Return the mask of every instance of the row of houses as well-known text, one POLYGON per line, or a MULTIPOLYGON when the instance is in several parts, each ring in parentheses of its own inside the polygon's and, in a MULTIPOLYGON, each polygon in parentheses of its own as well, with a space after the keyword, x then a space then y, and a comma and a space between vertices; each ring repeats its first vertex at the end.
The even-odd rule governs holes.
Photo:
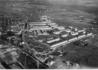
MULTIPOLYGON (((49 46, 54 49, 55 48, 60 47, 58 46, 62 46, 75 41, 88 37, 93 36, 93 33, 87 32, 86 29, 79 30, 78 28, 73 28, 75 27, 70 26, 67 28, 66 28, 62 26, 56 25, 58 24, 51 22, 53 21, 49 21, 48 22, 47 17, 43 17, 42 21, 43 20, 45 21, 41 22, 32 22, 28 25, 30 26, 29 32, 34 33, 33 35, 38 36, 43 35, 47 35, 48 36, 51 34, 48 34, 48 31, 52 31, 54 35, 58 35, 58 37, 53 38, 55 37, 51 37, 51 39, 49 38, 45 39, 44 43, 49 44, 47 45, 51 45, 49 46)), ((40 41, 43 42, 43 40, 40 41)))
POLYGON ((71 38, 73 39, 66 40, 59 42, 56 43, 50 46, 52 50, 53 48, 54 50, 59 47, 62 46, 69 44, 69 43, 77 41, 88 37, 92 37, 93 35, 93 33, 89 33, 85 35, 81 35, 77 37, 71 38))
POLYGON ((76 28, 74 28, 74 31, 70 29, 68 29, 61 31, 60 30, 52 33, 54 33, 54 35, 58 35, 58 37, 53 38, 55 37, 51 37, 51 40, 50 38, 46 40, 46 43, 50 45, 51 48, 54 48, 65 45, 66 44, 79 40, 81 40, 81 39, 93 36, 93 33, 92 33, 88 31, 86 31, 86 29, 79 30, 76 28))

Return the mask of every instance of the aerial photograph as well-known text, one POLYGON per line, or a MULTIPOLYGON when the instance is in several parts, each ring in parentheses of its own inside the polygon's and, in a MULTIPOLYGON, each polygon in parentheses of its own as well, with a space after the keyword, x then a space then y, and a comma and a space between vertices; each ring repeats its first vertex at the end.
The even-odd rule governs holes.
POLYGON ((0 69, 97 69, 98 67, 98 0, 0 0, 0 69))

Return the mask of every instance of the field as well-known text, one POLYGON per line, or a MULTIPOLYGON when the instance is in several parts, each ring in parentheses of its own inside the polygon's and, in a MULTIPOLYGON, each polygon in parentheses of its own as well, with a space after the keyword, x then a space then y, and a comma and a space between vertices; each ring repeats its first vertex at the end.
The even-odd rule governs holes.
MULTIPOLYGON (((98 50, 98 21, 96 20, 97 23, 95 24, 91 24, 92 21, 95 21, 96 18, 97 20, 98 10, 97 11, 98 7, 97 6, 93 7, 92 6, 88 7, 83 6, 69 5, 65 5, 59 4, 61 5, 56 4, 54 5, 52 5, 52 7, 48 9, 47 14, 49 16, 53 18, 51 19, 57 23, 57 24, 62 25, 66 27, 67 26, 72 26, 80 28, 86 28, 91 29, 91 28, 95 29, 91 32, 94 32, 96 34, 94 39, 89 39, 89 45, 85 48, 71 44, 72 45, 67 45, 67 47, 63 50, 68 53, 64 53, 67 55, 63 57, 63 60, 67 60, 66 59, 74 61, 74 60, 78 62, 79 59, 79 64, 80 62, 81 66, 92 67, 98 67, 97 64, 98 64, 97 61, 98 55, 96 54, 98 50)), ((66 68, 62 62, 61 64, 61 68, 66 68)), ((58 61, 57 66, 58 67, 60 66, 58 66, 60 62, 60 61, 58 61)))

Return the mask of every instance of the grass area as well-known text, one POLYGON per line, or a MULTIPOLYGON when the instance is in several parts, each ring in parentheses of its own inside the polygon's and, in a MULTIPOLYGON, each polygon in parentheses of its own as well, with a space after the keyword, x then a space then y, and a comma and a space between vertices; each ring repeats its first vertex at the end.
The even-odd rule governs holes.
POLYGON ((96 17, 94 15, 83 10, 80 10, 74 7, 70 6, 54 6, 48 10, 47 15, 51 16, 50 17, 54 18, 54 21, 58 23, 60 25, 64 25, 65 26, 69 25, 79 27, 83 27, 81 28, 85 27, 88 28, 86 27, 90 27, 93 26, 89 23, 87 23, 91 21, 96 17), (81 19, 80 16, 83 16, 83 20, 81 23, 81 19))
MULTIPOLYGON (((69 25, 81 28, 90 28, 94 26, 89 22, 89 23, 86 23, 85 19, 83 22, 78 21, 80 20, 79 17, 79 16, 83 16, 83 18, 87 19, 91 19, 88 21, 91 21, 95 19, 96 18, 96 14, 98 14, 97 9, 98 7, 90 7, 74 6, 68 6, 62 5, 64 6, 60 5, 61 6, 55 5, 57 6, 53 6, 52 9, 51 7, 47 13, 48 16, 49 14, 49 16, 54 18, 54 21, 60 25, 66 26, 70 26, 69 25), (78 18, 78 19, 76 18, 77 16, 78 18)), ((76 46, 72 44, 66 46, 64 49, 65 52, 63 58, 64 60, 69 59, 67 60, 75 61, 81 63, 81 65, 84 65, 90 67, 98 67, 98 61, 97 63, 98 59, 97 61, 98 57, 97 52, 98 51, 98 47, 97 45, 98 41, 97 36, 98 38, 98 33, 97 35, 98 30, 96 30, 96 34, 97 34, 95 38, 90 41, 91 42, 88 46, 84 47, 76 46)), ((96 28, 98 28, 97 25, 96 28)))
POLYGON ((47 9, 48 5, 48 2, 43 0, 38 1, 40 0, 16 0, 12 1, 14 0, 10 0, 4 1, 5 0, 0 0, 0 14, 3 15, 9 16, 13 16, 15 17, 11 17, 15 19, 22 18, 22 20, 27 21, 25 20, 32 21, 38 21, 40 16, 43 14, 45 13, 43 12, 47 9))

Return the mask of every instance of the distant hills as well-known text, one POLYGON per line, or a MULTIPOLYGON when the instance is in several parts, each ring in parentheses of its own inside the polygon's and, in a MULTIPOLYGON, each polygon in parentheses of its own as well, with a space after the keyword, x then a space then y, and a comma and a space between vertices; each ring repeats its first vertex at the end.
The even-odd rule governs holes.
POLYGON ((69 5, 75 5, 88 6, 97 6, 98 4, 98 0, 49 0, 50 2, 56 4, 69 5))

